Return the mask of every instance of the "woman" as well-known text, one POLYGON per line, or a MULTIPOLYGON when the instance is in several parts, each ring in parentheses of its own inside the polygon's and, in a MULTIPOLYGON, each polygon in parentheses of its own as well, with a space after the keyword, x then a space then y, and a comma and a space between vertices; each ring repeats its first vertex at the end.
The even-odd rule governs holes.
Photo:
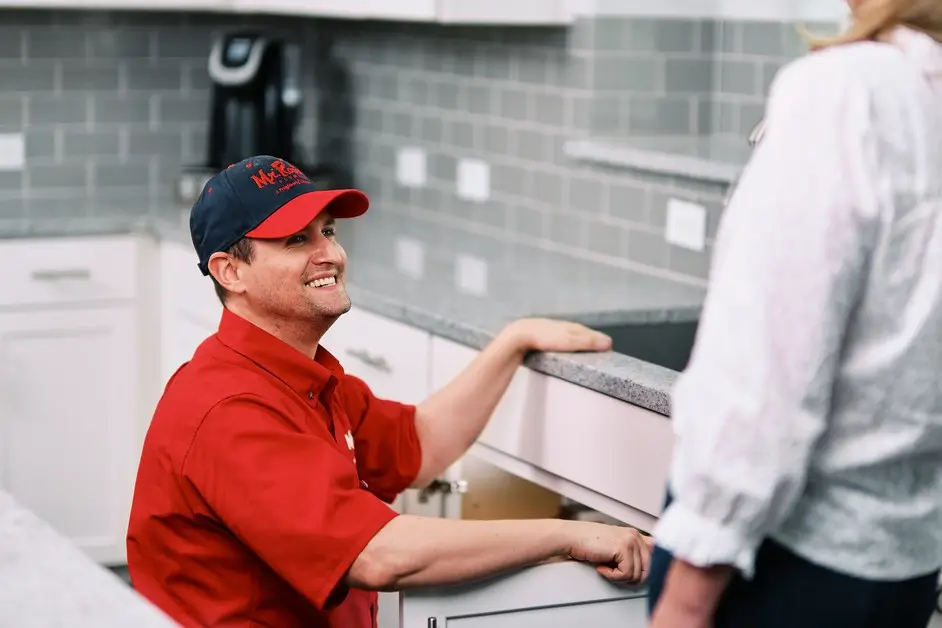
POLYGON ((675 387, 673 405, 676 442, 668 504, 655 531, 656 547, 650 578, 653 627, 925 628, 932 613, 942 557, 942 231, 942 0, 860 0, 851 3, 853 22, 845 35, 814 45, 814 51, 780 71, 771 89, 764 133, 732 197, 718 235, 711 283, 692 360, 675 387))

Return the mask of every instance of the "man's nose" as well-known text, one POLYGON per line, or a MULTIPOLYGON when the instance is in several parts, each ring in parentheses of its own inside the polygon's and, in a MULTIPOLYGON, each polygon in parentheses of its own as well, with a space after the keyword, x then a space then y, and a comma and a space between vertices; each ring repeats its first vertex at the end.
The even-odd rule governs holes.
POLYGON ((312 254, 312 262, 321 265, 325 264, 340 265, 342 262, 342 255, 339 246, 332 240, 323 236, 316 239, 314 242, 312 254))

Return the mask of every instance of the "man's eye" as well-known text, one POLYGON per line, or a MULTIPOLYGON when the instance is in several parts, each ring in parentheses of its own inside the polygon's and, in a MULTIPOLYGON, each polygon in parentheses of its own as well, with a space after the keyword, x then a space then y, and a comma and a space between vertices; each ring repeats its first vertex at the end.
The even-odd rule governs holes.
POLYGON ((322 232, 325 237, 332 237, 336 235, 336 229, 333 227, 326 227, 322 232))
POLYGON ((297 244, 302 243, 306 240, 306 236, 302 234, 298 234, 290 237, 287 242, 289 244, 297 244))

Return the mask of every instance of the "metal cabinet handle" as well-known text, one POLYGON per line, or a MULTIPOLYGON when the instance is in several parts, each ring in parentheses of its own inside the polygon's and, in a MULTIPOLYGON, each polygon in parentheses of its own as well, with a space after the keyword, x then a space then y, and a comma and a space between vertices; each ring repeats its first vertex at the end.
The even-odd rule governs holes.
POLYGON ((392 368, 383 356, 374 356, 368 353, 367 351, 359 349, 347 349, 345 353, 359 360, 368 366, 387 373, 392 373, 392 368))
POLYGON ((35 281, 50 281, 73 280, 87 280, 91 278, 91 274, 90 270, 81 268, 73 269, 47 270, 36 270, 31 273, 31 278, 35 281))

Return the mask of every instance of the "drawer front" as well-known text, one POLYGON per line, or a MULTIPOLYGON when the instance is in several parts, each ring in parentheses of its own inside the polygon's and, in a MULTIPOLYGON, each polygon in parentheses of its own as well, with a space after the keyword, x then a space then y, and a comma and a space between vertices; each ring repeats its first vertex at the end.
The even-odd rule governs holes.
POLYGON ((428 333, 410 326, 359 309, 353 308, 337 320, 322 340, 322 345, 340 361, 345 371, 362 379, 369 385, 374 394, 380 397, 413 404, 423 401, 429 394, 429 378, 431 338, 428 333))
MULTIPOLYGON (((551 376, 521 366, 479 439, 480 443, 532 466, 653 516, 660 515, 673 446, 672 425, 667 417, 551 376)), ((436 337, 433 342, 434 384, 440 385, 451 378, 473 359, 477 351, 436 337)))
POLYGON ((134 237, 102 237, 98 238, 28 238, 0 242, 0 265, 4 277, 0 284, 0 307, 11 308, 133 299, 138 294, 139 244, 134 237))

